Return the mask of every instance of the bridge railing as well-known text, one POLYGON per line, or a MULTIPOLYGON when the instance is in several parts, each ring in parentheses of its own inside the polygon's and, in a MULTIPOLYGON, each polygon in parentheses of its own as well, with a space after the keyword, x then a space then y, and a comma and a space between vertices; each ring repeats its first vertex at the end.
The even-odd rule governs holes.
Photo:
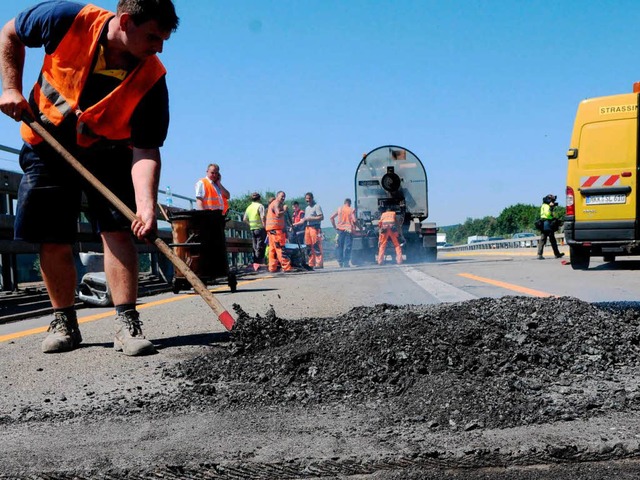
MULTIPOLYGON (((19 255, 22 260, 29 254, 28 262, 38 255, 39 245, 13 240, 15 214, 17 206, 17 196, 19 184, 22 177, 21 173, 0 169, 0 249, 1 291, 16 291, 20 283, 29 282, 25 279, 24 268, 19 268, 19 255)), ((228 212, 225 230, 227 252, 230 266, 236 268, 251 262, 252 242, 248 225, 241 221, 241 214, 237 212, 228 212)), ((87 252, 103 253, 102 242, 82 214, 78 223, 78 240, 74 246, 74 254, 76 254, 79 277, 81 279, 83 266, 79 259, 79 252, 87 252)), ((136 242, 136 247, 139 254, 148 256, 150 273, 159 276, 169 284, 173 276, 173 265, 159 253, 153 244, 142 242, 136 242)), ((172 196, 187 201, 190 208, 181 208, 164 204, 158 207, 158 236, 169 245, 174 241, 170 222, 164 219, 164 212, 177 212, 192 209, 195 204, 195 199, 175 194, 172 196)))
MULTIPOLYGON (((469 244, 457 245, 447 247, 443 247, 438 251, 464 251, 485 250, 502 249, 525 248, 535 248, 538 246, 539 236, 532 237, 517 238, 481 241, 469 244)), ((558 245, 564 245, 564 233, 560 233, 555 235, 558 245)))

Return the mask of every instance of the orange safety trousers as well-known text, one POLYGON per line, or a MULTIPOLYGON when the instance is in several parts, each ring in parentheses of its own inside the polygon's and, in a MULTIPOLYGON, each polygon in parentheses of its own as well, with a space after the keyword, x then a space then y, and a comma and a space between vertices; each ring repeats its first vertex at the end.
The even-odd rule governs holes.
POLYGON ((306 227, 305 232, 305 237, 304 241, 308 251, 308 265, 312 267, 323 268, 323 252, 321 232, 320 228, 310 227, 306 227))
POLYGON ((283 230, 270 230, 267 232, 268 236, 269 251, 268 256, 268 268, 269 272, 276 272, 279 264, 284 272, 292 270, 290 259, 285 255, 284 250, 287 238, 286 232, 283 230))
POLYGON ((385 249, 390 238, 395 248, 396 256, 396 263, 401 265, 403 261, 402 252, 402 248, 399 241, 399 233, 392 228, 384 228, 380 230, 379 237, 379 246, 378 257, 377 261, 379 265, 383 264, 385 257, 385 249))

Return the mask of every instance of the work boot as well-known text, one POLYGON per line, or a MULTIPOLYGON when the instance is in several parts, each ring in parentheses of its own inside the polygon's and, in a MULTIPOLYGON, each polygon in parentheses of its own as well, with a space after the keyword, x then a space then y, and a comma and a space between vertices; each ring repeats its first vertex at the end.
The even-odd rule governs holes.
POLYGON ((563 252, 561 252, 557 254, 554 256, 557 258, 561 258, 566 254, 563 252))
POLYGON ((142 322, 139 318, 139 313, 135 310, 128 310, 117 315, 114 322, 115 329, 114 350, 121 351, 126 355, 131 356, 137 356, 155 353, 155 349, 153 345, 150 341, 145 339, 141 329, 142 322))
POLYGON ((70 351, 74 349, 81 343, 82 339, 79 329, 77 319, 75 315, 71 316, 59 311, 54 313, 54 319, 50 324, 48 329, 49 335, 43 341, 41 347, 43 353, 53 353, 70 351))
POLYGON ((538 255, 537 258, 538 260, 542 260, 546 259, 541 255, 538 255))

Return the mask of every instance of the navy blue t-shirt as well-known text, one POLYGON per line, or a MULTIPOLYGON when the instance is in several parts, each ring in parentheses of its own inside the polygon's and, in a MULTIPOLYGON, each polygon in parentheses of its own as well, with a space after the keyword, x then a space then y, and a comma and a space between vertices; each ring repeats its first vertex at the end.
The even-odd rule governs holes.
MULTIPOLYGON (((15 24, 17 34, 26 47, 37 48, 44 47, 46 54, 52 54, 68 31, 78 13, 85 5, 67 1, 54 0, 43 2, 25 10, 16 17, 15 24)), ((167 135, 169 120, 168 91, 164 75, 146 94, 135 109, 131 119, 131 133, 133 146, 139 148, 154 148, 162 146, 167 135)), ((93 74, 88 79, 80 99, 80 108, 85 109, 101 100, 121 82, 116 78, 93 74)), ((70 140, 75 137, 75 117, 71 116, 61 124, 61 136, 70 140)), ((106 36, 106 25, 104 33, 106 36)))

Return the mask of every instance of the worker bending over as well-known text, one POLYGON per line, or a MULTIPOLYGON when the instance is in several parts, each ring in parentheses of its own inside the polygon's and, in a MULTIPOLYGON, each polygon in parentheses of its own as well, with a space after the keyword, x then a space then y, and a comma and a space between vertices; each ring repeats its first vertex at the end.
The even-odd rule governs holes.
POLYGON ((385 258, 385 249, 390 238, 395 248, 397 264, 402 264, 403 260, 402 253, 402 248, 399 239, 402 226, 401 219, 393 210, 389 209, 382 213, 378 226, 379 228, 379 248, 377 261, 379 265, 383 265, 385 258))
POLYGON ((285 215, 288 208, 284 203, 286 197, 285 192, 279 191, 276 196, 276 199, 270 203, 267 209, 266 226, 269 246, 268 263, 268 268, 269 272, 276 272, 279 264, 284 272, 292 271, 290 259, 286 255, 284 250, 287 240, 285 215))
POLYGON ((42 345, 43 352, 50 353, 76 349, 82 340, 74 307, 77 276, 72 247, 76 240, 82 190, 88 198, 88 214, 103 243, 106 276, 116 311, 114 348, 129 356, 154 352, 154 345, 143 336, 136 306, 138 289, 138 257, 132 234, 143 240, 157 229, 156 206, 161 162, 160 149, 166 137, 169 121, 168 94, 164 67, 156 55, 162 52, 164 43, 177 28, 179 22, 172 0, 120 0, 114 13, 90 4, 86 5, 66 1, 42 2, 27 9, 6 24, 0 33, 0 76, 2 80, 1 111, 18 122, 26 115, 39 122, 102 183, 136 213, 136 219, 131 222, 94 189, 25 123, 21 129, 24 145, 20 154, 20 164, 24 171, 19 189, 15 231, 15 239, 39 244, 41 273, 54 310, 54 316, 42 345), (22 89, 25 47, 44 47, 45 54, 41 72, 27 102, 22 89))

